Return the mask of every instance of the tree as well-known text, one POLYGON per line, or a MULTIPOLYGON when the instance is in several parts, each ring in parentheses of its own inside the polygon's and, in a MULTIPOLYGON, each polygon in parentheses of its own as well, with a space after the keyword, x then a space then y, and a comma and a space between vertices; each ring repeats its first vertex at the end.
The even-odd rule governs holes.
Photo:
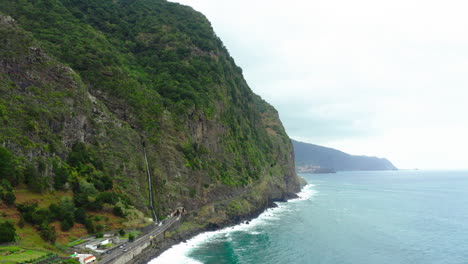
POLYGON ((75 193, 74 196, 74 202, 77 207, 89 207, 89 203, 88 194, 80 192, 81 193, 75 193))
POLYGON ((46 187, 42 179, 41 178, 40 173, 36 167, 33 163, 28 163, 24 171, 25 183, 28 185, 29 189, 35 192, 42 192, 45 188, 46 187))
POLYGON ((110 192, 103 192, 99 194, 96 199, 97 200, 102 203, 106 203, 110 204, 115 205, 119 200, 118 196, 114 193, 110 192))
POLYGON ((104 230, 105 226, 102 224, 98 224, 96 225, 96 229, 98 232, 102 232, 104 230))
POLYGON ((76 222, 83 224, 85 224, 88 217, 87 216, 86 211, 82 208, 77 208, 74 213, 76 222))
POLYGON ((5 179, 3 179, 1 185, 2 187, 8 191, 13 191, 13 188, 9 181, 5 179))
POLYGON ((88 217, 84 223, 85 226, 88 232, 88 233, 92 234, 92 233, 96 232, 95 226, 94 225, 91 219, 89 218, 88 217))
POLYGON ((9 205, 15 204, 14 203, 16 199, 16 198, 15 194, 11 191, 7 192, 4 196, 3 200, 9 205))
POLYGON ((61 222, 61 228, 63 231, 67 231, 71 229, 74 225, 75 219, 75 211, 76 209, 73 200, 69 197, 63 197, 59 206, 60 210, 60 217, 57 218, 62 221, 61 222))
POLYGON ((104 187, 104 190, 109 190, 113 188, 113 183, 112 178, 108 175, 104 175, 101 179, 102 182, 104 187))
POLYGON ((56 204, 51 204, 49 207, 49 209, 51 220, 62 220, 62 212, 60 207, 56 204))
POLYGON ((0 243, 14 242, 15 240, 16 234, 16 230, 14 226, 14 225, 9 222, 3 222, 5 223, 0 223, 0 243))
POLYGON ((24 216, 21 216, 19 221, 18 224, 19 227, 22 228, 25 226, 25 221, 23 217, 24 216))
POLYGON ((70 230, 73 226, 73 222, 72 222, 68 219, 63 219, 65 220, 61 221, 61 227, 62 231, 66 231, 65 232, 70 230))
POLYGON ((124 217, 125 216, 124 212, 120 206, 115 206, 113 209, 113 214, 120 217, 124 217))
POLYGON ((90 210, 97 211, 99 211, 103 209, 103 205, 101 201, 97 199, 93 202, 89 203, 87 208, 90 210))
POLYGON ((72 150, 69 154, 68 161, 70 165, 74 167, 78 167, 80 164, 84 164, 88 162, 89 160, 89 156, 87 148, 85 144, 81 142, 78 142, 72 146, 72 150))
POLYGON ((34 224, 33 215, 37 209, 37 203, 25 203, 21 204, 18 204, 17 207, 25 221, 30 223, 33 224, 34 224))
POLYGON ((62 166, 58 167, 53 169, 55 174, 54 177, 54 188, 57 190, 62 190, 64 186, 68 181, 69 172, 68 169, 62 166))
POLYGON ((88 195, 93 196, 98 194, 98 192, 95 187, 94 184, 87 181, 83 179, 82 179, 80 180, 79 181, 79 192, 88 195))
POLYGON ((49 242, 52 244, 54 244, 56 240, 56 232, 55 227, 51 226, 48 225, 48 224, 42 223, 40 229, 40 235, 44 240, 49 242))
POLYGON ((0 179, 4 179, 3 180, 7 179, 13 182, 17 181, 15 166, 15 159, 14 157, 9 150, 4 147, 0 145, 0 179))
POLYGON ((44 224, 48 225, 51 220, 51 216, 49 210, 44 208, 39 208, 41 209, 36 210, 32 213, 31 220, 33 220, 29 223, 32 223, 34 225, 40 226, 44 224))
POLYGON ((128 237, 130 242, 133 242, 135 239, 135 235, 132 233, 130 233, 128 237))

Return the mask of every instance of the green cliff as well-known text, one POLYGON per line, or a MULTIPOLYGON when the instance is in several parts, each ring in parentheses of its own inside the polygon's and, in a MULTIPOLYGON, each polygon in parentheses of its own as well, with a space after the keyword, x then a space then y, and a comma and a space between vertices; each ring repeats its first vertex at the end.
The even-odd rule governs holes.
POLYGON ((292 197, 300 188, 300 181, 295 172, 292 146, 275 109, 251 91, 236 65, 204 16, 188 7, 164 1, 149 0, 0 0, 0 193, 2 197, 0 220, 13 220, 21 240, 40 230, 40 240, 65 244, 69 237, 108 230, 145 225, 150 216, 148 181, 144 156, 146 150, 152 178, 153 196, 156 213, 161 218, 181 205, 188 211, 183 224, 171 234, 192 232, 206 228, 220 226, 257 212, 273 201, 292 197), (60 215, 66 208, 71 215, 60 215), (56 230, 56 237, 51 237, 52 229, 56 230))

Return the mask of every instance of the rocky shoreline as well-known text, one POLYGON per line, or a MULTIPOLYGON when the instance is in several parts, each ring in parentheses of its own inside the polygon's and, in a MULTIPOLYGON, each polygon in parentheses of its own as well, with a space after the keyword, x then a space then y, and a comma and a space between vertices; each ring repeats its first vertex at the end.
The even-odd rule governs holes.
MULTIPOLYGON (((194 237, 202 233, 206 232, 219 230, 228 227, 237 225, 245 221, 249 221, 258 217, 262 213, 268 209, 277 207, 277 204, 274 202, 287 202, 288 200, 295 199, 299 197, 296 193, 286 193, 282 199, 271 199, 263 206, 254 211, 249 214, 236 216, 230 219, 222 224, 218 225, 210 225, 199 229, 193 230, 189 232, 178 234, 176 236, 162 240, 155 245, 144 250, 139 255, 134 258, 132 263, 139 264, 145 264, 162 254, 165 251, 174 245, 178 244, 194 237)), ((174 230, 178 226, 174 226, 169 230, 174 230)), ((180 223, 184 221, 184 219, 181 220, 180 223)))

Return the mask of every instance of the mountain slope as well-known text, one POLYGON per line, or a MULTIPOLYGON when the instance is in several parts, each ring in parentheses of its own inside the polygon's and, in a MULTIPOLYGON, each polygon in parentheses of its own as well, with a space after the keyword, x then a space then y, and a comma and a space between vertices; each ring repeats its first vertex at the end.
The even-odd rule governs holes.
MULTIPOLYGON (((179 206, 187 208, 186 224, 174 233, 188 233, 211 226, 217 226, 256 212, 274 200, 292 197, 300 188, 300 181, 294 170, 292 146, 274 108, 252 92, 232 59, 204 16, 190 8, 166 1, 146 0, 87 0, 28 0, 14 1, 0 0, 0 28, 2 37, 0 44, 0 141, 4 168, 0 168, 0 180, 6 180, 17 197, 16 203, 9 205, 4 201, 0 206, 9 212, 5 219, 22 219, 31 211, 50 215, 41 220, 25 217, 27 226, 46 231, 55 228, 63 241, 86 226, 89 232, 144 224, 143 215, 150 216, 148 182, 143 152, 147 153, 152 178, 154 203, 157 215, 163 217, 179 206), (52 214, 57 192, 71 198, 56 202, 58 206, 73 206, 69 218, 52 214), (97 222, 87 215, 107 216, 107 223, 97 222), (26 207, 36 202, 35 208, 26 207)), ((21 237, 27 237, 25 229, 19 226, 21 237)))
POLYGON ((384 158, 371 157, 367 156, 357 156, 348 154, 338 150, 307 143, 300 142, 292 140, 294 146, 296 166, 320 166, 321 168, 325 168, 337 171, 369 170, 398 170, 391 162, 384 158))

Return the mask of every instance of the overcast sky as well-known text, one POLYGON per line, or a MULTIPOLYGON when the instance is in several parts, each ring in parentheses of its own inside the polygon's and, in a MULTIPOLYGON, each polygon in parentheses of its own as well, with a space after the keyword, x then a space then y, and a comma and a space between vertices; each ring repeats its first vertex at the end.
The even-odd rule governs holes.
POLYGON ((302 141, 336 148, 352 154, 374 155, 387 158, 400 168, 441 169, 468 168, 468 26, 468 1, 396 0, 389 1, 373 0, 235 0, 177 0, 205 14, 237 63, 244 71, 244 76, 254 92, 260 95, 277 109, 290 137, 302 141))

